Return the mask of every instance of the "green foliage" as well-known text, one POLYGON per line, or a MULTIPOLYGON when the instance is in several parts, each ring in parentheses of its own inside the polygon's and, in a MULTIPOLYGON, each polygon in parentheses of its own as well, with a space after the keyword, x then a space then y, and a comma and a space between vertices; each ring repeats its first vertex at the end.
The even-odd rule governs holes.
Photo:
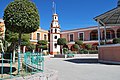
POLYGON ((77 44, 73 44, 72 47, 77 50, 79 49, 79 45, 77 44))
POLYGON ((114 38, 113 40, 113 44, 120 44, 120 38, 114 38))
POLYGON ((67 48, 63 48, 63 53, 66 54, 67 54, 68 50, 67 48))
MULTIPOLYGON (((7 52, 13 52, 13 49, 14 51, 16 47, 13 46, 16 46, 18 43, 18 33, 15 33, 8 30, 6 30, 5 35, 5 40, 9 42, 10 46, 7 48, 7 52)), ((21 44, 22 46, 26 46, 30 45, 30 40, 29 42, 30 36, 30 34, 22 34, 22 38, 21 42, 22 40, 21 44)))
POLYGON ((23 46, 27 46, 31 45, 29 38, 30 40, 30 34, 23 34, 21 38, 21 45, 23 46))
MULTIPOLYGON (((5 40, 9 42, 18 42, 18 33, 15 33, 8 30, 6 30, 5 35, 5 40)), ((28 42, 30 38, 30 34, 23 34, 21 38, 23 43, 24 41, 27 42, 28 42)))
POLYGON ((27 41, 28 42, 30 38, 30 34, 22 34, 22 38, 21 36, 22 41, 27 41))
POLYGON ((21 42, 21 46, 30 46, 31 42, 30 44, 30 41, 27 42, 23 41, 25 42, 21 42))
POLYGON ((91 49, 92 47, 92 45, 90 44, 86 44, 85 47, 87 50, 91 49))
POLYGON ((49 43, 45 40, 39 40, 37 44, 38 44, 38 48, 45 50, 47 50, 47 43, 49 43))
POLYGON ((15 0, 9 4, 4 11, 4 15, 3 20, 4 18, 5 25, 7 29, 13 32, 22 33, 30 33, 36 31, 39 27, 39 21, 40 23, 39 18, 39 14, 37 9, 35 5, 35 4, 28 0, 15 0))
POLYGON ((47 45, 40 45, 37 47, 43 50, 47 50, 47 45))
POLYGON ((47 45, 48 42, 45 40, 40 40, 39 39, 38 44, 43 45, 47 45))
POLYGON ((83 54, 88 54, 89 51, 89 54, 98 54, 98 51, 96 50, 91 50, 83 49, 78 51, 80 52, 78 53, 83 54))
POLYGON ((74 42, 76 43, 74 44, 82 45, 84 43, 80 40, 78 40, 74 42))
POLYGON ((89 54, 98 54, 98 51, 96 50, 89 50, 89 54))
POLYGON ((29 44, 31 45, 27 46, 28 51, 31 51, 35 49, 37 47, 33 44, 29 44))
POLYGON ((5 33, 5 40, 9 42, 17 42, 18 40, 18 33, 15 33, 8 30, 6 30, 5 33))
POLYGON ((66 39, 64 38, 59 38, 57 41, 58 46, 59 45, 63 45, 67 44, 66 39))

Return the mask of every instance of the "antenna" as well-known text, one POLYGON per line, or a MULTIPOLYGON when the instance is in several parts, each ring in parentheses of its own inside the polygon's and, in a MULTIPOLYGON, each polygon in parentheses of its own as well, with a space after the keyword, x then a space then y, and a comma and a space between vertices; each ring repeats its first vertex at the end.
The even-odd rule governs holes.
POLYGON ((52 5, 53 13, 54 14, 56 14, 56 5, 54 1, 53 2, 53 7, 52 5))

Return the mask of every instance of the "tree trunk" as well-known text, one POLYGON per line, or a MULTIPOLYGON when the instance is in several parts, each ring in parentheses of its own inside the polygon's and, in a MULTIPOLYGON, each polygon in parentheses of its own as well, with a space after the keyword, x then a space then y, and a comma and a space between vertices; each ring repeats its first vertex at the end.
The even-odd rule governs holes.
POLYGON ((13 63, 15 63, 15 50, 16 44, 14 44, 13 49, 13 63))
POLYGON ((35 53, 35 50, 31 51, 34 53, 35 53))
POLYGON ((19 33, 19 37, 18 46, 18 75, 20 71, 20 64, 21 66, 20 61, 20 52, 21 46, 20 48, 21 44, 21 33, 19 33))
POLYGON ((26 50, 26 46, 23 46, 23 53, 27 52, 26 51, 25 48, 26 50))

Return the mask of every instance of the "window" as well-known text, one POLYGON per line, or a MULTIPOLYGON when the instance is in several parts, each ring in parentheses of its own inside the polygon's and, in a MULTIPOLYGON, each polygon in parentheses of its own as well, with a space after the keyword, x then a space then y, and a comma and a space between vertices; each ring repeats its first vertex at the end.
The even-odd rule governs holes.
POLYGON ((40 40, 40 33, 37 33, 37 40, 40 40))
POLYGON ((90 40, 98 40, 98 31, 97 30, 93 30, 90 34, 90 40))
POLYGON ((54 47, 57 48, 57 43, 56 44, 55 42, 54 47))
POLYGON ((56 20, 56 17, 55 18, 56 20))
POLYGON ((70 38, 70 42, 73 42, 73 34, 70 34, 69 37, 70 38))
POLYGON ((57 39, 57 36, 55 36, 54 39, 57 39))
POLYGON ((55 33, 57 33, 57 29, 55 29, 55 33))
POLYGON ((79 33, 78 35, 78 39, 83 41, 84 39, 84 33, 79 33))
POLYGON ((47 40, 47 36, 48 35, 44 34, 44 40, 47 40))

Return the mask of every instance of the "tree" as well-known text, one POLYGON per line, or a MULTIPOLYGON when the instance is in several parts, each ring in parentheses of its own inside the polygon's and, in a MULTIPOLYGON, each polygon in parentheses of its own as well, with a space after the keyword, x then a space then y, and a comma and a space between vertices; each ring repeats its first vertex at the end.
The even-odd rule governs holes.
POLYGON ((60 38, 57 40, 57 44, 60 45, 65 45, 67 43, 65 38, 60 38))
POLYGON ((47 48, 47 43, 49 43, 45 40, 40 40, 36 43, 38 44, 38 48, 43 49, 41 50, 46 50, 47 48))
POLYGON ((31 44, 27 46, 28 51, 34 52, 32 51, 37 47, 33 44, 31 44))
MULTIPOLYGON (((3 17, 5 25, 7 29, 13 32, 15 32, 19 34, 18 54, 18 65, 20 64, 20 52, 21 38, 21 34, 35 32, 39 27, 39 21, 40 23, 39 18, 39 14, 37 9, 35 5, 35 4, 28 0, 15 0, 9 4, 4 11, 4 17, 3 17)), ((20 66, 18 66, 18 74, 19 74, 20 68, 20 66)))
POLYGON ((18 34, 16 33, 14 33, 8 30, 6 30, 5 33, 5 39, 10 45, 7 50, 8 53, 11 53, 13 50, 13 64, 15 61, 15 55, 16 51, 15 50, 16 46, 18 43, 18 34))
POLYGON ((78 40, 74 42, 76 43, 74 44, 82 45, 84 43, 80 40, 78 40))
MULTIPOLYGON (((16 49, 15 51, 17 44, 18 46, 18 33, 15 33, 8 30, 6 30, 5 33, 5 40, 9 43, 10 47, 7 49, 7 52, 11 52, 9 53, 13 52, 13 62, 15 62, 15 57, 16 49)), ((23 34, 21 38, 21 44, 22 46, 26 46, 30 44, 29 38, 30 40, 30 34, 23 34)))
POLYGON ((80 47, 84 44, 83 43, 81 40, 78 40, 74 42, 76 43, 74 44, 78 44, 80 48, 82 48, 80 47))
POLYGON ((88 51, 88 55, 89 54, 89 50, 93 47, 92 46, 91 44, 86 44, 85 47, 88 51))
MULTIPOLYGON (((68 44, 67 43, 65 38, 60 38, 57 40, 57 44, 60 45, 61 50, 63 48, 61 46, 68 44)), ((63 52, 63 51, 62 50, 62 52, 63 52)))
POLYGON ((47 41, 45 40, 39 40, 37 43, 41 45, 47 45, 47 41))

